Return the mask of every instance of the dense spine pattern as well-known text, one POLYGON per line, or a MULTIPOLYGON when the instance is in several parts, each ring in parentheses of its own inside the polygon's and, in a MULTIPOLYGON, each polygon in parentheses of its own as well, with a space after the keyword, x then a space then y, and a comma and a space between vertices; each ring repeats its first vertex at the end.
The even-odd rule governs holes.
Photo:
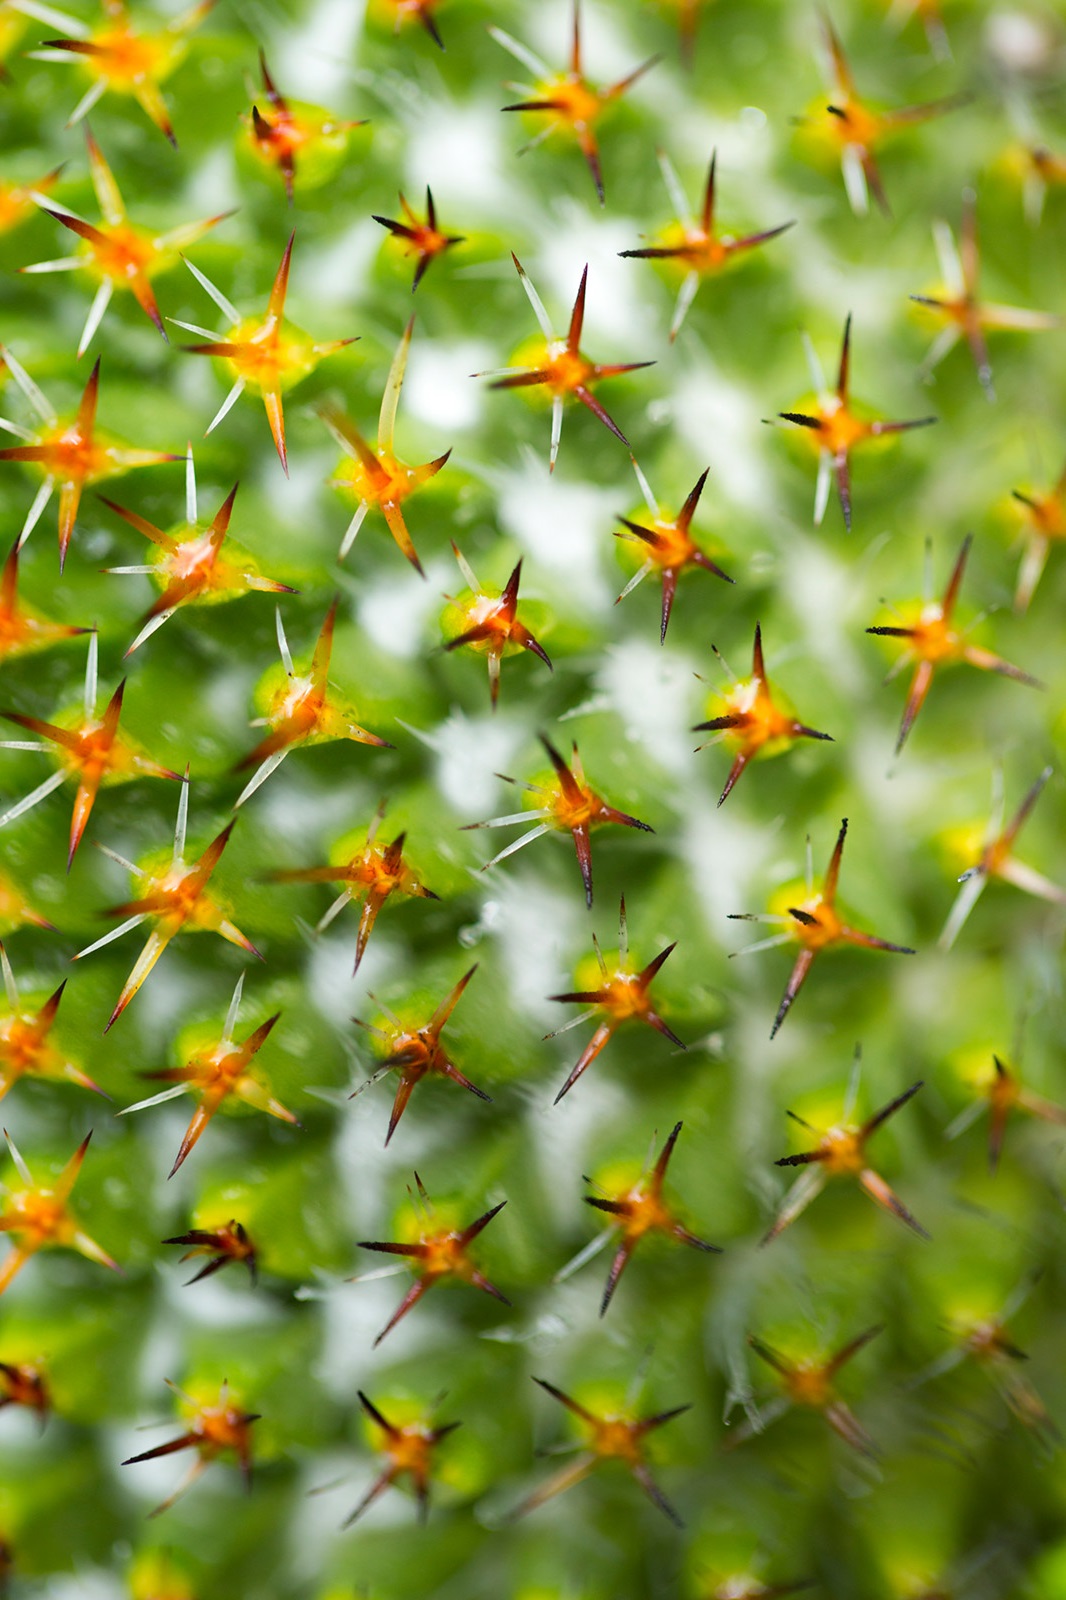
POLYGON ((1066 1553, 1057 1419, 1066 1416, 1062 861, 1063 335, 1066 23, 1038 4, 759 0, 369 0, 205 0, 189 9, 107 0, 0 2, 0 427, 0 715, 0 1082, 7 1151, 0 1221, 0 1589, 150 1600, 451 1600, 738 1600, 811 1588, 837 1597, 1059 1596, 1066 1553), (770 924, 745 945, 736 921, 770 924))

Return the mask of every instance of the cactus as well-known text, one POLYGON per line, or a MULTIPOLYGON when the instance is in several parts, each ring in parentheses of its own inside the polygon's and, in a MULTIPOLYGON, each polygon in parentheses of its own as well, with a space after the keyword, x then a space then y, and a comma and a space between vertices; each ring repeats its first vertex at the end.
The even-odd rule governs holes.
POLYGON ((1063 253, 1066 243, 1065 20, 1042 0, 498 0, 205 0, 0 0, 0 516, 0 923, 0 1087, 10 1159, 0 1177, 0 1592, 60 1600, 745 1600, 795 1592, 888 1600, 1066 1598, 1064 1290, 1063 827, 1063 253), (771 954, 742 962, 739 920, 766 920, 771 954), (43 523, 57 497, 59 561, 43 523))

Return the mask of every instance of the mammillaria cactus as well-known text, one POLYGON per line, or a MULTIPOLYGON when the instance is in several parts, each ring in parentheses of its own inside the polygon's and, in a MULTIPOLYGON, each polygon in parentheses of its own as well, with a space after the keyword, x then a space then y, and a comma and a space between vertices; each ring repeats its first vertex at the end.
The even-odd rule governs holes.
POLYGON ((278 0, 0 0, 0 709, 0 1092, 12 1158, 0 1173, 0 1592, 43 1600, 739 1600, 801 1592, 849 1600, 1063 1600, 1064 1025, 1063 536, 1066 17, 1048 0, 278 0), (730 916, 766 910, 771 952, 742 962, 730 916), (60 554, 35 526, 57 496, 60 554), (169 1380, 181 1422, 158 1427, 169 1380))

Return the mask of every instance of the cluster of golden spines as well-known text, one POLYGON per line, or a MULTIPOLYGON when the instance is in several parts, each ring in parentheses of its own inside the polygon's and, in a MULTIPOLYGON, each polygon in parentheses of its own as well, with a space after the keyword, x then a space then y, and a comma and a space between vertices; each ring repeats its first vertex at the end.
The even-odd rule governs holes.
MULTIPOLYGON (((2 828, 70 779, 76 784, 67 865, 70 870, 101 787, 151 775, 181 784, 170 862, 130 868, 137 892, 107 912, 122 924, 77 954, 76 961, 144 922, 151 931, 105 1027, 113 1026, 178 933, 207 930, 258 956, 210 885, 235 824, 233 820, 197 855, 186 854, 190 777, 162 767, 119 732, 125 679, 98 712, 96 632, 47 620, 18 597, 19 551, 56 491, 61 573, 87 488, 138 467, 181 460, 181 453, 133 448, 96 427, 101 361, 95 362, 74 415, 59 417, 14 354, 0 347, 3 363, 36 417, 35 429, 3 424, 21 442, 0 450, 0 461, 30 465, 42 481, 0 575, 0 661, 89 632, 84 704, 54 723, 13 710, 1 713, 40 742, 7 741, 57 758, 54 775, 0 816, 2 828)), ((77 256, 24 265, 30 274, 88 268, 98 283, 76 354, 89 348, 115 292, 129 291, 165 340, 168 336, 152 283, 225 216, 215 216, 158 234, 130 221, 115 177, 86 123, 86 158, 101 217, 92 223, 51 201, 61 168, 30 185, 0 188, 0 230, 41 208, 79 241, 77 256)), ((353 338, 316 341, 285 318, 295 232, 285 247, 262 315, 243 315, 191 260, 187 266, 226 320, 224 332, 176 323, 202 340, 184 351, 216 358, 233 382, 208 434, 247 390, 261 396, 280 463, 289 472, 283 396, 353 338)), ((103 503, 152 545, 152 565, 109 569, 153 575, 161 591, 126 653, 132 654, 181 607, 227 601, 250 592, 289 593, 228 538, 236 484, 208 524, 200 523, 191 447, 186 453, 186 520, 169 533, 109 498, 103 503)), ((77 61, 91 80, 70 121, 80 121, 106 92, 132 96, 171 143, 176 143, 161 86, 216 0, 205 0, 154 33, 136 27, 122 0, 103 0, 100 26, 76 25, 35 54, 48 62, 77 61)), ((338 553, 344 559, 368 513, 378 510, 405 558, 424 577, 403 504, 446 466, 451 451, 414 467, 395 454, 395 426, 415 320, 406 323, 385 383, 374 446, 339 407, 323 403, 318 414, 345 454, 330 483, 356 506, 338 553)), ((234 770, 252 772, 234 805, 237 810, 297 746, 340 740, 386 747, 328 681, 338 602, 332 600, 305 671, 297 672, 278 610, 281 676, 267 675, 263 737, 234 770)), ((169 1086, 121 1115, 191 1092, 197 1102, 169 1175, 183 1165, 217 1111, 234 1099, 298 1127, 255 1065, 279 1015, 235 1040, 243 973, 221 1032, 178 1066, 142 1074, 169 1086)), ((835 29, 822 21, 833 99, 803 124, 837 149, 851 206, 889 208, 876 155, 893 131, 954 110, 962 97, 882 112, 863 100, 835 29)), ((589 268, 583 271, 565 335, 559 335, 517 256, 511 256, 545 342, 534 364, 490 375, 494 389, 543 388, 553 405, 548 471, 555 470, 565 405, 579 401, 628 449, 629 442, 594 390, 651 362, 597 363, 582 348, 589 268)), ((966 339, 988 398, 994 399, 986 332, 1051 328, 1057 317, 981 301, 975 197, 964 197, 959 251, 944 227, 937 234, 944 285, 914 298, 942 325, 926 366, 966 339)), ((489 30, 535 77, 524 98, 503 108, 575 139, 605 204, 598 127, 602 115, 656 63, 650 59, 604 89, 585 77, 577 0, 568 67, 557 73, 499 28, 489 30)), ((8 1136, 17 1182, 4 1186, 0 1224, 12 1246, 0 1267, 0 1293, 38 1250, 63 1246, 118 1272, 119 1266, 81 1226, 70 1197, 90 1143, 88 1134, 55 1179, 37 1179, 8 1136)), ((933 416, 897 422, 866 414, 850 397, 851 315, 846 316, 836 386, 818 380, 812 402, 778 416, 803 430, 818 458, 817 523, 835 482, 846 529, 852 528, 851 455, 867 442, 934 423, 933 416)), ((550 830, 572 836, 588 908, 593 904, 591 830, 609 823, 650 832, 650 825, 614 807, 587 778, 575 743, 569 758, 541 734, 551 770, 544 782, 520 782, 535 804, 470 827, 536 823, 483 870, 550 830)), ((683 276, 668 338, 675 339, 702 283, 794 226, 790 221, 739 237, 719 231, 716 213, 717 156, 713 153, 698 220, 693 218, 668 158, 660 160, 677 217, 654 244, 620 253, 679 267, 683 276)), ((595 938, 594 984, 549 997, 588 1008, 560 1030, 593 1020, 591 1038, 554 1099, 558 1105, 627 1021, 643 1022, 684 1051, 650 993, 673 942, 639 968, 630 960, 624 899, 617 952, 606 958, 595 938)), ((790 1226, 832 1177, 848 1177, 923 1239, 930 1236, 866 1158, 870 1137, 923 1086, 917 1082, 859 1124, 847 1112, 809 1148, 777 1162, 803 1169, 763 1237, 766 1244, 790 1226)), ((476 1263, 475 1242, 508 1202, 501 1200, 464 1225, 438 1216, 416 1172, 417 1216, 412 1238, 358 1241, 360 1248, 401 1258, 414 1280, 373 1344, 377 1345, 437 1282, 457 1281, 512 1304, 476 1263)), ((927 598, 911 618, 867 631, 902 641, 898 665, 914 667, 896 750, 901 751, 939 667, 963 663, 1035 685, 1031 675, 971 642, 953 615, 972 538, 966 537, 941 600, 927 598)), ((358 902, 354 975, 380 913, 393 896, 437 899, 405 857, 405 832, 379 843, 380 808, 357 851, 341 862, 271 872, 271 882, 341 884, 319 927, 358 902)), ((649 1470, 645 1439, 688 1406, 649 1414, 600 1412, 539 1377, 534 1381, 578 1420, 585 1448, 513 1510, 523 1516, 609 1461, 620 1463, 668 1519, 681 1521, 649 1470)), ((769 1037, 776 1035, 819 953, 843 945, 910 955, 914 951, 853 927, 836 906, 846 818, 819 888, 812 878, 767 918, 781 930, 752 949, 791 943, 799 948, 769 1037)), ((342 160, 348 133, 361 124, 285 99, 260 51, 263 97, 245 119, 249 149, 277 173, 291 205, 305 168, 325 151, 342 160)), ((830 739, 793 716, 771 689, 757 625, 751 672, 718 697, 717 714, 698 724, 733 752, 720 805, 750 762, 803 738, 830 739)), ((652 1233, 707 1253, 719 1250, 688 1229, 663 1193, 682 1123, 677 1122, 649 1171, 614 1192, 584 1197, 606 1216, 615 1250, 599 1310, 604 1315, 635 1249, 652 1233)), ((468 969, 425 1022, 360 1022, 382 1045, 381 1075, 399 1077, 385 1141, 388 1146, 418 1082, 436 1075, 488 1101, 455 1062, 441 1036, 477 967, 468 969)), ((681 575, 693 566, 732 583, 691 532, 708 473, 704 470, 677 514, 664 513, 630 451, 651 523, 619 518, 644 560, 619 600, 650 572, 662 580, 660 639, 665 639, 681 575)), ((498 703, 503 655, 526 651, 553 665, 519 611, 520 561, 499 595, 483 588, 453 541, 468 593, 454 602, 447 651, 468 647, 487 656, 492 708, 498 703)), ((8 1009, 0 1019, 0 1098, 23 1077, 49 1078, 104 1092, 51 1038, 64 984, 35 1009, 26 1006, 0 943, 8 1009)), ((792 1405, 815 1410, 856 1451, 876 1448, 834 1386, 838 1371, 881 1330, 872 1327, 820 1360, 786 1357, 752 1334, 748 1343, 781 1382, 758 1427, 792 1405)), ((193 1450, 187 1478, 152 1514, 164 1511, 218 1455, 232 1454, 250 1482, 254 1414, 223 1384, 216 1394, 178 1394, 188 1424, 182 1433, 123 1464, 193 1450)), ((460 1423, 396 1422, 359 1390, 386 1464, 346 1521, 351 1523, 394 1483, 408 1478, 424 1515, 438 1446, 460 1423)), ((1066 892, 1014 858, 1013 843, 1050 773, 1043 773, 1006 827, 1000 818, 967 872, 940 944, 951 945, 983 886, 994 877, 1061 904, 1066 892)), ((1034 1390, 1009 1369, 1021 1355, 999 1317, 966 1327, 957 1348, 998 1375, 1014 1414, 1038 1431, 1053 1426, 1034 1390)), ((1066 537, 1066 476, 1044 493, 1017 492, 1028 539, 1015 604, 1027 608, 1052 545, 1066 537)), ((235 1263, 257 1276, 258 1243, 236 1216, 165 1240, 200 1262, 193 1284, 235 1263)), ((988 1101, 993 1167, 1013 1109, 1066 1125, 1066 1111, 1029 1091, 998 1055, 975 1105, 988 1101)), ((415 264, 412 291, 434 261, 465 240, 443 230, 428 186, 424 219, 399 195, 402 220, 374 216, 415 264)), ((52 1402, 46 1373, 30 1362, 0 1362, 0 1406, 22 1405, 46 1417, 52 1402)), ((442 46, 434 0, 387 0, 397 26, 414 21, 442 46)), ((12 885, 0 881, 0 916, 49 926, 12 885)), ((1064 179, 1050 151, 1030 150, 1030 177, 1046 186, 1064 179)), ((916 4, 935 51, 945 42, 938 5, 916 4)), ((691 51, 700 3, 679 0, 683 43, 691 51)), ((758 1431, 753 1421, 732 1431, 731 1445, 758 1431)), ((750 1590, 783 1595, 797 1584, 750 1590)))

